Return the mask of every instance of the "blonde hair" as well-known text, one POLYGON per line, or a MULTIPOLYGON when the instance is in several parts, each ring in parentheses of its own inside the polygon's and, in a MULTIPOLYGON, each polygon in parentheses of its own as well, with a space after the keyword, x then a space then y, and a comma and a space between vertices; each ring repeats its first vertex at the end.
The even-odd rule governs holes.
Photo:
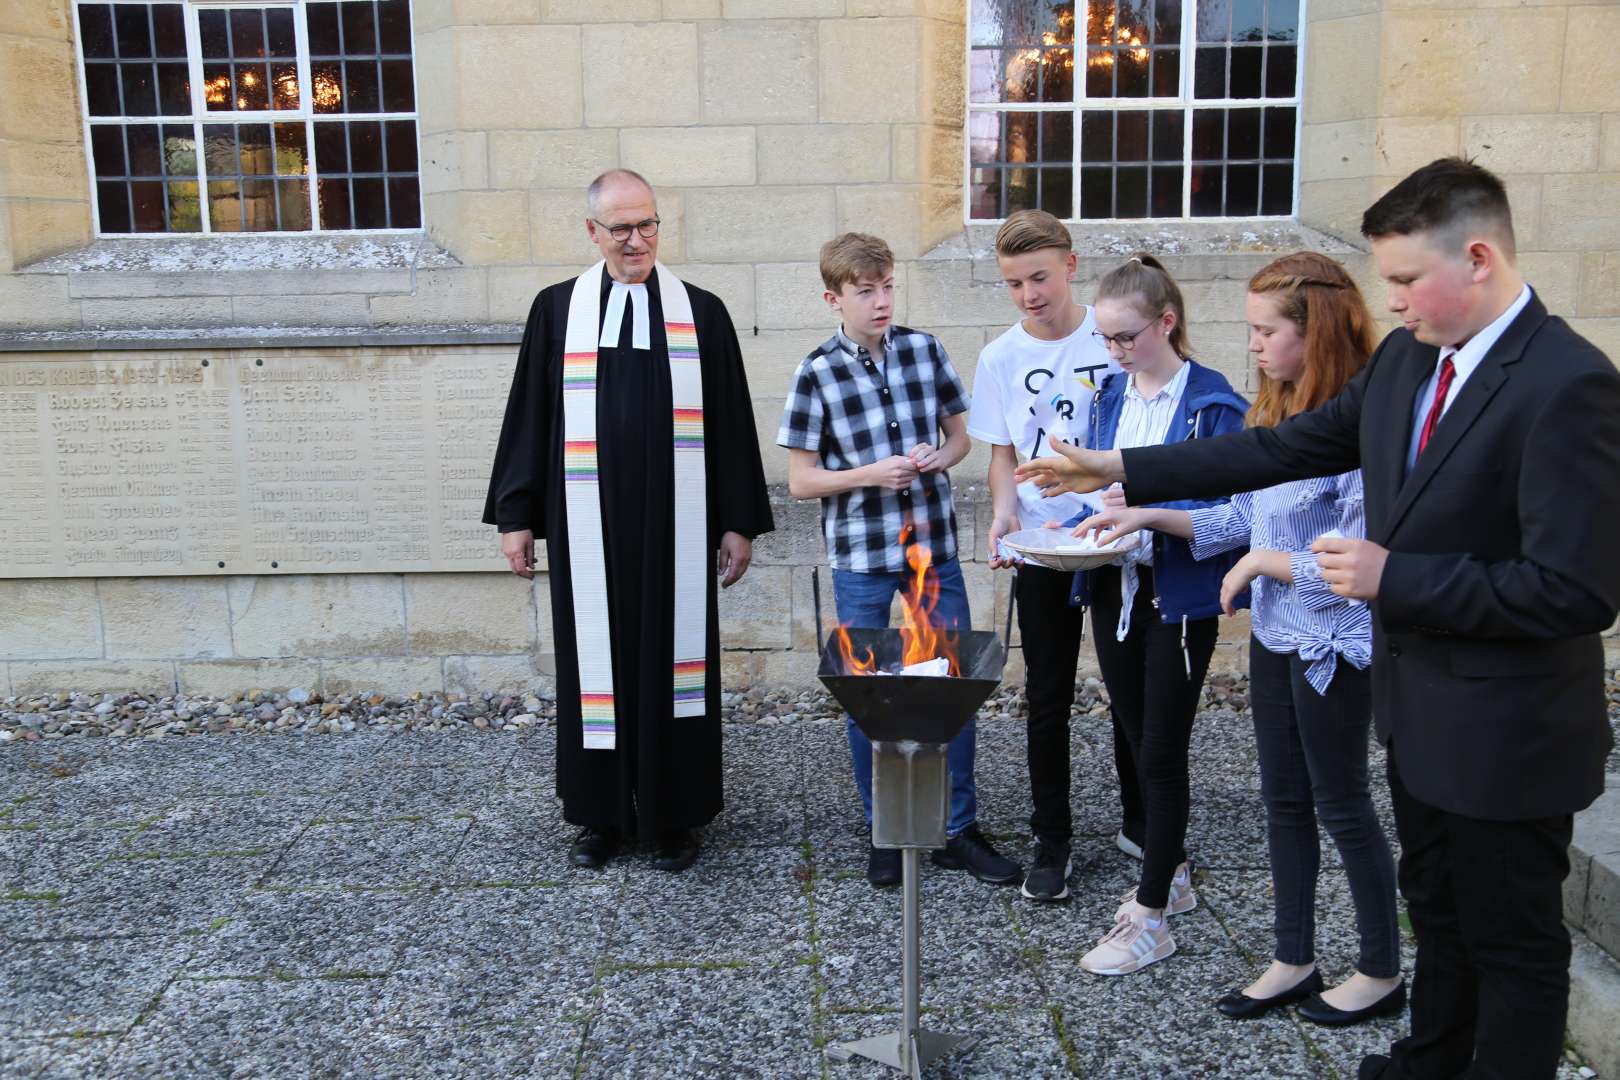
POLYGON ((1183 297, 1177 284, 1159 260, 1147 253, 1136 253, 1126 262, 1103 277, 1098 283, 1097 300, 1111 299, 1127 301, 1137 308, 1143 316, 1157 318, 1167 311, 1172 311, 1177 319, 1169 334, 1169 343, 1178 355, 1184 358, 1190 357, 1191 349, 1183 297))
POLYGON ((1259 371, 1259 391, 1246 419, 1249 426, 1274 426, 1294 414, 1316 408, 1338 394, 1365 365, 1375 345, 1372 319, 1359 288, 1340 263, 1316 252, 1300 252, 1279 258, 1257 272, 1248 283, 1248 292, 1272 298, 1283 317, 1293 323, 1303 340, 1304 367, 1299 378, 1290 384, 1259 371))
POLYGON ((829 241, 820 250, 820 273, 826 289, 838 294, 844 285, 866 277, 882 277, 894 268, 895 262, 891 249, 881 238, 868 234, 849 231, 829 241))
POLYGON ((1073 251, 1073 239, 1068 229, 1057 217, 1043 210, 1028 209, 1015 212, 999 228, 995 238, 995 251, 998 256, 1014 256, 1047 249, 1058 249, 1066 253, 1073 251))

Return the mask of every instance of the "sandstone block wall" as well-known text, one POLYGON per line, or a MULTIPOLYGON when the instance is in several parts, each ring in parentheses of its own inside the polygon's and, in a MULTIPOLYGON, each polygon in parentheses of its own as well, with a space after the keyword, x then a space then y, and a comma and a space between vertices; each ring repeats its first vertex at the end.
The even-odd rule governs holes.
MULTIPOLYGON (((785 453, 772 446, 787 381, 799 358, 832 331, 814 261, 821 242, 850 227, 884 234, 899 255, 900 321, 936 332, 971 383, 978 349, 1014 318, 989 248, 992 229, 962 224, 965 0, 415 0, 425 237, 381 252, 362 243, 231 239, 195 244, 92 242, 69 0, 0 4, 0 336, 73 332, 106 338, 173 331, 234 342, 266 329, 514 326, 538 290, 595 260, 582 226, 584 184, 606 167, 643 170, 660 188, 663 258, 688 279, 724 297, 741 337, 781 531, 763 540, 751 576, 723 597, 730 681, 805 682, 813 673, 810 569, 824 558, 814 508, 785 498, 785 453)), ((1508 179, 1526 272, 1553 309, 1618 358, 1620 351, 1620 8, 1608 3, 1468 4, 1455 0, 1313 0, 1308 10, 1297 226, 1077 226, 1083 268, 1076 295, 1087 300, 1096 277, 1138 246, 1161 251, 1186 291, 1197 353, 1247 389, 1242 282, 1275 254, 1310 245, 1344 258, 1380 314, 1383 293, 1355 234, 1362 209, 1406 172, 1442 153, 1473 153, 1508 179)), ((6 693, 61 687, 173 686, 195 692, 282 685, 448 689, 546 684, 549 668, 547 591, 499 574, 378 574, 307 577, 0 581, 0 656, 6 693)), ((980 447, 955 472, 976 626, 1004 626, 1006 581, 983 565, 986 453, 980 447)), ((1241 665, 1242 623, 1231 624, 1218 663, 1241 665)))

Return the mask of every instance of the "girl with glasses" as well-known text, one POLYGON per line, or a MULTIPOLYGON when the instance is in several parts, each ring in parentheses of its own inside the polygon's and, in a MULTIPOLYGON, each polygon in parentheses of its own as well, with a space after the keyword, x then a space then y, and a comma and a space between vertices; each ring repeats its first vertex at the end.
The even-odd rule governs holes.
MULTIPOLYGON (((1164 532, 1142 531, 1122 561, 1077 575, 1072 595, 1076 603, 1090 602, 1098 661, 1118 726, 1126 733, 1136 765, 1146 814, 1146 833, 1139 882, 1113 914, 1113 925, 1080 963, 1084 969, 1100 975, 1125 975, 1170 956, 1176 949, 1166 919, 1196 906, 1184 842, 1189 810, 1188 750, 1192 725, 1217 635, 1221 582, 1237 555, 1198 562, 1185 539, 1164 532)), ((1090 449, 1114 449, 1204 438, 1242 428, 1247 403, 1219 373, 1192 360, 1182 295, 1168 271, 1151 255, 1138 255, 1100 280, 1095 307, 1096 334, 1122 371, 1105 377, 1093 401, 1087 440, 1090 449)), ((1169 504, 1182 510, 1218 505, 1208 500, 1169 504)), ((1116 491, 1104 503, 1123 505, 1123 495, 1116 491)), ((1084 514, 1064 524, 1078 526, 1084 514)))

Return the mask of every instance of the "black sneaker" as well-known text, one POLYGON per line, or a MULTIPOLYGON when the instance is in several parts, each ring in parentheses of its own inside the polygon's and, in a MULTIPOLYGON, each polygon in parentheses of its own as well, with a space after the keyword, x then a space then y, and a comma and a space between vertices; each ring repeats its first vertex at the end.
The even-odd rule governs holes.
POLYGON ((1020 866, 1015 862, 1000 855, 984 836, 977 825, 973 823, 956 836, 948 838, 946 847, 932 852, 931 859, 934 865, 944 869, 967 869, 972 876, 985 883, 1000 885, 1016 884, 1023 876, 1020 866))
POLYGON ((870 846, 866 878, 873 887, 883 888, 899 885, 902 880, 902 852, 898 849, 884 849, 870 846))
POLYGON ((1056 844, 1038 840, 1032 868, 1026 877, 1021 888, 1022 896, 1033 900, 1047 902, 1067 901, 1070 897, 1067 880, 1073 869, 1070 847, 1067 843, 1056 844))

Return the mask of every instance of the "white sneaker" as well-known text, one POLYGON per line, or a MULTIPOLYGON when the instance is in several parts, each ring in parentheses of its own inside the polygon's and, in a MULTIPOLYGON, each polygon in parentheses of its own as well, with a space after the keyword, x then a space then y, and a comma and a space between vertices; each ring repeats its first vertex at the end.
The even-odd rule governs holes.
POLYGON ((1130 857, 1139 861, 1143 859, 1144 855, 1142 847, 1127 837, 1121 828, 1116 834, 1115 844, 1117 848, 1130 857))
POLYGON ((1128 918, 1118 922, 1079 963, 1083 969, 1094 974, 1109 976, 1130 974, 1171 955, 1176 951, 1176 946, 1167 924, 1163 919, 1156 928, 1128 918))
MULTIPOLYGON (((1178 915, 1194 909, 1197 905, 1197 898, 1190 881, 1190 863, 1184 862, 1178 866, 1170 884, 1167 902, 1164 912, 1165 916, 1178 915)), ((1122 904, 1115 914, 1116 922, 1126 916, 1132 904, 1136 901, 1137 889, 1133 887, 1121 896, 1122 904)))

